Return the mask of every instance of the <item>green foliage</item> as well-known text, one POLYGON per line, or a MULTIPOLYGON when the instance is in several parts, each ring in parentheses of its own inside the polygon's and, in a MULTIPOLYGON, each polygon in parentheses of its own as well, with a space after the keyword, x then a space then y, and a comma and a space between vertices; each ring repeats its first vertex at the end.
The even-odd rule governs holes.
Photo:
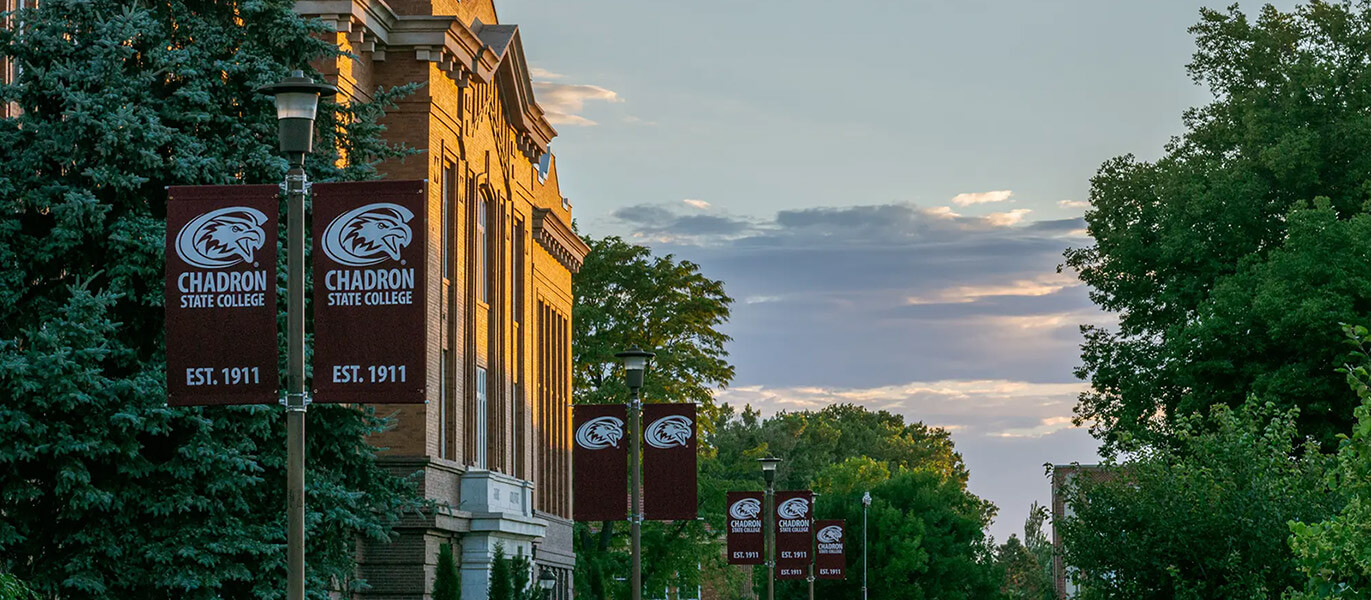
MULTIPOLYGON (((726 520, 725 493, 730 490, 757 490, 763 487, 756 459, 771 454, 784 459, 777 469, 777 489, 812 489, 819 494, 817 518, 843 518, 849 525, 848 563, 855 569, 846 582, 816 581, 818 597, 857 597, 860 584, 861 495, 869 489, 876 502, 871 509, 871 597, 912 598, 979 598, 996 590, 992 567, 982 560, 982 532, 993 513, 993 506, 966 491, 966 470, 946 431, 904 421, 899 415, 848 405, 833 405, 818 411, 782 413, 765 420, 749 408, 738 414, 725 405, 709 439, 718 452, 701 465, 702 518, 716 531, 722 531, 726 520)), ((784 581, 777 584, 777 598, 796 599, 807 597, 807 583, 784 581)), ((758 569, 754 582, 764 586, 764 571, 758 569)))
MULTIPOLYGON (((957 598, 962 599, 994 598, 1000 585, 990 559, 982 554, 984 531, 994 514, 994 506, 968 492, 963 483, 933 469, 911 469, 899 467, 888 478, 869 489, 873 499, 868 515, 869 591, 870 597, 900 599, 957 598)), ((821 597, 860 597, 861 578, 862 490, 841 491, 820 489, 817 485, 814 491, 822 493, 818 503, 818 518, 844 518, 848 526, 848 553, 849 575, 846 580, 818 582, 815 592, 821 597)), ((860 461, 848 461, 843 464, 852 469, 862 469, 860 461)), ((796 589, 784 598, 803 598, 796 585, 796 589)))
MULTIPOLYGON (((657 352, 642 391, 645 402, 693 402, 699 405, 701 429, 710 428, 718 411, 713 399, 713 391, 727 386, 734 374, 723 345, 730 339, 718 330, 727 320, 732 299, 725 294, 722 282, 705 278, 695 264, 670 256, 654 257, 648 248, 632 245, 616 237, 585 239, 592 249, 573 284, 573 366, 575 403, 627 402, 629 394, 615 354, 634 345, 657 352)), ((715 535, 699 521, 670 522, 648 522, 643 525, 644 589, 698 586, 701 564, 722 563, 722 553, 715 535)), ((628 572, 627 528, 610 521, 599 525, 577 524, 575 530, 577 596, 602 598, 626 595, 628 583, 614 579, 628 572)), ((705 442, 699 446, 703 458, 714 452, 705 442)))
POLYGON ((1348 382, 1363 402, 1355 411, 1356 420, 1351 436, 1341 435, 1335 466, 1328 475, 1328 486, 1336 494, 1348 496, 1348 503, 1337 514, 1318 522, 1291 522, 1291 543, 1300 571, 1308 578, 1301 592, 1292 595, 1292 600, 1334 599, 1339 600, 1365 600, 1371 597, 1371 452, 1367 449, 1371 441, 1371 335, 1364 326, 1346 327, 1346 333, 1356 349, 1357 363, 1345 369, 1348 382))
POLYGON ((1056 600, 1052 562, 1053 558, 1053 547, 1043 528, 1049 516, 1046 508, 1034 502, 1025 523, 1023 541, 1014 535, 994 550, 996 568, 1002 576, 1000 591, 1004 598, 1014 600, 1056 600))
POLYGON ((1277 598, 1300 577, 1287 543, 1287 521, 1313 522, 1325 518, 1341 506, 1341 495, 1329 493, 1324 481, 1332 462, 1313 441, 1299 442, 1295 410, 1283 410, 1251 399, 1237 410, 1217 404, 1208 415, 1177 419, 1174 444, 1143 448, 1124 460, 1106 461, 1099 472, 1078 474, 1066 487, 1066 500, 1075 514, 1057 522, 1066 563, 1080 570, 1083 600, 1110 599, 1123 600, 1241 598, 1277 598))
MULTIPOLYGON (((22 112, 0 122, 0 369, 0 571, 14 572, 45 598, 281 598, 285 569, 285 421, 279 407, 170 408, 166 404, 162 282, 166 185, 279 182, 286 165, 277 155, 273 104, 253 89, 338 50, 313 36, 326 26, 297 16, 289 0, 234 2, 183 0, 151 4, 96 0, 46 0, 12 15, 23 27, 0 28, 0 53, 21 67, 17 80, 0 86, 0 102, 13 102, 22 112)), ((369 410, 323 405, 310 410, 307 576, 312 598, 324 598, 330 588, 357 589, 355 551, 358 536, 386 539, 399 512, 419 506, 411 486, 380 468, 364 438, 385 424, 369 410)), ((404 153, 377 140, 379 111, 401 91, 381 91, 382 103, 354 106, 336 115, 321 110, 325 142, 309 161, 316 178, 368 177, 377 159, 404 153), (348 152, 349 166, 336 168, 337 147, 348 152)))
POLYGON ((1252 19, 1233 6, 1225 11, 1202 9, 1200 22, 1192 28, 1199 45, 1188 72, 1211 89, 1214 102, 1185 112, 1186 133, 1169 144, 1162 159, 1150 163, 1126 155, 1106 162, 1093 179, 1087 223, 1095 245, 1066 252, 1066 262, 1092 289, 1092 300, 1120 317, 1116 329, 1088 325, 1078 375, 1091 381, 1092 390, 1083 394, 1076 413, 1109 447, 1120 449, 1165 438, 1180 418, 1215 404, 1240 405, 1250 393, 1283 408, 1299 407, 1299 430, 1327 443, 1348 427, 1356 400, 1333 370, 1346 359, 1337 342, 1337 322, 1362 320, 1371 309, 1371 263, 1367 263, 1367 203, 1371 196, 1371 87, 1371 6, 1364 2, 1328 2, 1315 0, 1286 13, 1267 5, 1252 19))
POLYGON ((492 562, 490 581, 488 588, 488 600, 542 600, 541 591, 537 587, 536 577, 532 573, 532 563, 528 557, 521 555, 511 558, 505 552, 502 544, 497 544, 492 562))
POLYGON ((440 547, 432 591, 432 600, 461 600, 461 594, 460 573, 452 549, 452 545, 444 543, 440 547))
POLYGON ((23 582, 11 574, 0 572, 0 600, 37 600, 37 596, 33 594, 23 582))
POLYGON ((573 283, 573 371, 576 404, 626 402, 629 395, 616 354, 634 345, 657 353, 646 378, 642 394, 645 402, 697 403, 705 422, 715 408, 712 391, 728 386, 735 370, 728 362, 724 344, 731 339, 718 330, 729 319, 731 299, 725 292, 722 282, 704 277, 695 263, 676 260, 673 255, 653 256, 648 248, 627 243, 616 236, 598 239, 587 238, 591 251, 573 283))

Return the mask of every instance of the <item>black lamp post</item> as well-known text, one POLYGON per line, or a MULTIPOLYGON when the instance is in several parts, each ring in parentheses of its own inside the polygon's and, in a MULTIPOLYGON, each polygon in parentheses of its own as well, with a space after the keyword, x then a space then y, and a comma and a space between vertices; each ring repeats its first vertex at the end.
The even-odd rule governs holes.
POLYGON ((766 485, 765 498, 765 517, 763 525, 765 529, 765 563, 768 571, 767 586, 767 600, 775 600, 774 588, 776 572, 775 541, 774 531, 775 527, 774 484, 776 469, 782 459, 771 457, 758 458, 766 485))
POLYGON ((274 97, 277 110, 280 149, 291 165, 284 186, 288 199, 288 226, 286 240, 288 256, 288 310, 287 319, 288 341, 288 388, 284 404, 287 410, 288 482, 288 525, 287 538, 288 600, 304 600, 305 555, 304 467, 305 413, 309 400, 305 391, 304 254, 305 226, 304 220, 307 189, 304 158, 312 149, 313 128, 319 97, 336 95, 336 86, 315 83, 298 70, 279 83, 259 88, 258 92, 274 97))
POLYGON ((544 598, 550 598, 553 590, 557 583, 556 577, 551 573, 550 569, 544 568, 541 573, 537 581, 538 585, 542 592, 544 598))
POLYGON ((642 405, 640 393, 648 363, 656 354, 636 347, 614 355, 621 360, 626 372, 626 382, 632 394, 632 400, 629 405, 630 427, 630 438, 631 512, 630 516, 632 565, 631 570, 632 600, 642 600, 641 559, 641 524, 643 520, 641 500, 641 419, 642 405))
POLYGON ((872 498, 868 490, 862 497, 863 511, 863 572, 862 595, 863 600, 867 600, 867 513, 872 502, 872 498))

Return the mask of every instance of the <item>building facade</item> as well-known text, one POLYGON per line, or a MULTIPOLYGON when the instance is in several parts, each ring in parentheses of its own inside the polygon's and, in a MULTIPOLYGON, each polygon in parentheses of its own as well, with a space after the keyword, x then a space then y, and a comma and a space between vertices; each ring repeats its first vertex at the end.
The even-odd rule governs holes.
POLYGON ((571 280, 589 249, 571 230, 570 204, 560 195, 555 161, 547 148, 555 132, 535 100, 517 25, 500 24, 492 0, 299 0, 296 11, 335 25, 338 46, 354 55, 315 65, 346 99, 369 100, 373 90, 417 82, 424 84, 386 116, 387 140, 417 149, 420 153, 382 165, 386 179, 428 179, 430 262, 427 405, 378 408, 384 413, 395 412, 396 427, 372 440, 385 451, 383 460, 399 473, 419 473, 422 493, 441 507, 434 514, 405 518, 396 542, 365 545, 361 550, 362 573, 372 588, 360 596, 369 600, 428 599, 440 547, 449 543, 459 558, 464 599, 486 598, 492 554, 500 544, 508 555, 532 557, 536 575, 547 569, 559 579, 554 598, 570 599, 573 585, 570 401, 571 280))

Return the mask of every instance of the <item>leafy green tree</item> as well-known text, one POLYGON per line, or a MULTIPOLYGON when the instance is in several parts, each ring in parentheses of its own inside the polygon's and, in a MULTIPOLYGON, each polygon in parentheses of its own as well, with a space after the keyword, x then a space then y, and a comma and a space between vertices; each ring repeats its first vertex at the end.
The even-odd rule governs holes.
POLYGON ((1356 367, 1346 368, 1348 382, 1363 402, 1355 411, 1356 420, 1351 436, 1341 435, 1335 468, 1329 472, 1327 482, 1332 493, 1347 496, 1348 502, 1338 513, 1322 521, 1289 523, 1293 534, 1290 541, 1300 571, 1307 579, 1300 592, 1292 595, 1290 600, 1365 600, 1371 597, 1371 453, 1367 450, 1371 441, 1371 336, 1366 328, 1359 326, 1346 330, 1357 355, 1356 367))
POLYGON ((0 600, 37 600, 36 597, 23 582, 11 574, 5 573, 0 573, 0 600))
MULTIPOLYGON (((338 50, 315 37, 325 25, 296 16, 289 0, 244 3, 207 0, 132 3, 109 0, 44 0, 10 15, 14 27, 0 28, 0 54, 20 67, 16 80, 0 86, 0 100, 21 110, 0 122, 0 420, 0 570, 18 575, 44 598, 281 598, 285 569, 285 420, 279 407, 171 408, 166 405, 162 294, 165 185, 279 182, 286 166, 276 155, 275 109, 253 89, 338 50)), ((355 551, 358 536, 386 539, 399 512, 419 506, 412 486, 380 469, 364 439, 384 425, 371 411, 328 405, 311 409, 309 445, 308 590, 320 599, 332 588, 357 589, 355 551)), ((377 104, 321 111, 321 153, 310 158, 311 172, 321 178, 361 178, 373 174, 375 161, 398 152, 379 139, 376 118, 394 93, 382 91, 377 104), (335 167, 340 149, 349 153, 347 167, 335 167)))
MULTIPOLYGON (((1000 583, 990 557, 983 555, 984 530, 994 515, 994 506, 968 492, 963 483, 935 469, 909 469, 901 467, 869 489, 874 502, 868 512, 869 595, 876 598, 909 599, 977 599, 997 597, 1000 583)), ((858 565, 844 581, 818 581, 815 592, 821 597, 860 597, 861 578, 862 490, 824 490, 815 488, 823 494, 818 500, 818 518, 845 518, 848 528, 849 565, 858 565)), ((844 462, 844 468, 861 470, 864 465, 859 460, 844 462)), ((794 589, 785 598, 804 598, 800 586, 788 586, 794 589)), ((861 479, 861 473, 844 479, 861 479)))
POLYGON ((728 320, 733 299, 725 293, 723 282, 705 277, 693 262, 678 260, 672 255, 654 256, 648 247, 629 244, 619 237, 586 238, 591 250, 573 283, 573 366, 575 403, 583 404, 627 402, 628 393, 616 353, 633 346, 656 352, 642 391, 644 402, 697 403, 705 421, 715 409, 714 391, 726 387, 735 375, 723 345, 731 339, 718 329, 728 320))
POLYGON ((1075 514, 1055 523, 1063 542, 1064 562, 1080 570, 1083 600, 1199 600, 1215 598, 1276 598, 1301 579, 1287 542, 1287 521, 1314 522, 1331 515, 1342 503, 1339 495, 1329 493, 1324 483, 1331 461, 1312 440, 1299 441, 1295 409, 1285 410, 1251 400, 1237 409, 1217 404, 1206 417, 1194 416, 1177 420, 1174 444, 1143 448, 1124 460, 1107 460, 1098 475, 1078 475, 1067 485, 1066 500, 1075 514))
POLYGON ((1043 528, 1048 516, 1047 508, 1034 502, 1025 523, 1023 541, 1012 533, 1008 540, 994 550, 996 567, 1002 574, 1001 594, 1008 599, 1021 600, 1054 600, 1056 596, 1052 565, 1053 547, 1043 528))
POLYGON ((1165 438, 1180 418, 1215 404, 1240 405, 1250 393, 1282 407, 1299 407, 1299 430, 1327 443, 1348 427, 1356 399, 1333 371, 1346 357, 1336 342, 1338 321, 1357 322, 1371 312, 1371 265, 1361 259, 1364 225, 1335 223, 1360 218, 1371 195, 1371 125, 1371 96, 1363 82, 1371 78, 1371 4, 1314 0, 1286 13, 1268 5, 1251 18, 1234 5, 1225 11, 1204 9, 1193 29, 1198 45, 1189 74, 1213 93, 1213 103, 1185 112, 1186 132, 1168 145, 1164 157, 1150 163, 1128 155, 1107 161, 1093 178, 1086 220, 1094 245, 1066 252, 1066 265, 1078 272, 1098 306, 1118 314, 1118 327, 1087 326, 1079 375, 1093 383, 1076 408, 1079 417, 1110 447, 1165 438), (1323 197, 1311 214, 1291 210, 1323 197))
MULTIPOLYGON (((730 339, 718 330, 728 320, 732 299, 725 293, 722 282, 706 278, 695 264, 670 256, 653 256, 648 248, 630 244, 617 237, 587 238, 591 251, 573 283, 573 373, 576 404, 626 402, 629 394, 615 354, 634 345, 657 353, 641 394, 646 402, 693 402, 699 406, 701 429, 708 430, 718 411, 712 394, 730 383, 734 373, 723 345, 730 339)), ((644 588, 693 587, 699 584, 700 565, 721 562, 722 554, 716 534, 699 521, 648 522, 643 525, 644 588)), ((575 541, 577 556, 576 594, 599 599, 627 593, 627 583, 615 580, 629 571, 627 529, 610 520, 596 526, 576 524, 575 541)), ((713 451, 707 440, 699 446, 702 456, 709 456, 713 451)))
MULTIPOLYGON (((848 540, 860 540, 861 496, 866 491, 890 504, 882 521, 871 520, 872 531, 887 539, 872 547, 872 596, 908 598, 931 597, 983 597, 996 591, 995 570, 983 550, 982 533, 994 508, 966 491, 967 472, 946 431, 904 421, 901 416, 851 405, 833 405, 818 411, 782 413, 765 420, 750 407, 737 414, 725 405, 709 439, 718 451, 701 465, 702 516, 717 531, 723 531, 726 490, 761 490, 762 483, 756 459, 770 454, 784 459, 777 472, 777 489, 812 489, 820 494, 817 504, 818 518, 845 518, 850 527, 848 540), (917 548, 926 554, 920 565, 885 563, 887 553, 917 548), (900 576, 881 588, 875 586, 879 561, 882 578, 909 566, 928 578, 916 581, 900 576)), ((840 583, 824 581, 815 584, 820 597, 852 597, 858 593, 859 577, 840 583)), ((777 586, 777 598, 798 599, 807 597, 806 582, 781 581, 777 586)), ((756 570, 753 585, 762 590, 765 571, 756 570)), ((856 550, 849 552, 849 564, 859 564, 856 550)))
POLYGON ((432 600, 461 600, 461 592, 460 573, 453 552, 452 545, 444 543, 440 546, 432 592, 432 600))

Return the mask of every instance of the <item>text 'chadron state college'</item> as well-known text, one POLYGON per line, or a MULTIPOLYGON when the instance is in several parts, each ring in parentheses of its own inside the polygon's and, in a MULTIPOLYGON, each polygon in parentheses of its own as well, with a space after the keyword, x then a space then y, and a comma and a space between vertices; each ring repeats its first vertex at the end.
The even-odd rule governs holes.
POLYGON ((413 304, 416 283, 414 266, 406 266, 400 252, 412 242, 413 234, 409 222, 415 217, 410 210, 397 204, 377 203, 366 205, 344 213, 332 221, 325 230, 321 246, 328 258, 341 268, 331 268, 324 273, 323 285, 327 291, 326 301, 329 306, 388 306, 413 304), (366 268, 386 262, 392 263, 385 268, 366 268))

